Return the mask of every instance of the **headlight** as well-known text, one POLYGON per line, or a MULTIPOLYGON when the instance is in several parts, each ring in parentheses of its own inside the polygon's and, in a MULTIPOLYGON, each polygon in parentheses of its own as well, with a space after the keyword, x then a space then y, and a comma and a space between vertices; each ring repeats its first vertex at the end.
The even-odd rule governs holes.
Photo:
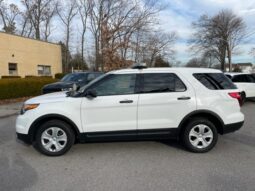
POLYGON ((26 111, 34 109, 38 107, 40 105, 38 104, 24 104, 22 107, 20 114, 24 114, 26 111))
POLYGON ((72 88, 63 88, 60 90, 65 91, 72 91, 74 89, 72 88))

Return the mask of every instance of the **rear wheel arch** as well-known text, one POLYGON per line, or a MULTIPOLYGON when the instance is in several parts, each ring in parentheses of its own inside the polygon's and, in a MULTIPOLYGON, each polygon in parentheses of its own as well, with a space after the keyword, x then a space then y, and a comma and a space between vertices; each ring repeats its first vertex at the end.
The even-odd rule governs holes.
POLYGON ((30 127, 28 135, 29 133, 31 141, 32 142, 36 141, 35 140, 35 137, 39 126, 48 121, 55 120, 59 120, 64 122, 68 124, 72 129, 75 135, 75 140, 79 140, 79 138, 80 132, 78 128, 74 122, 68 118, 62 115, 56 114, 49 114, 40 117, 34 121, 30 127))
POLYGON ((217 129, 217 130, 219 134, 223 134, 223 130, 224 124, 223 120, 215 113, 211 111, 207 110, 199 110, 192 112, 185 116, 181 122, 178 127, 180 130, 180 135, 181 135, 187 124, 191 119, 198 118, 203 118, 207 119, 213 123, 217 129))

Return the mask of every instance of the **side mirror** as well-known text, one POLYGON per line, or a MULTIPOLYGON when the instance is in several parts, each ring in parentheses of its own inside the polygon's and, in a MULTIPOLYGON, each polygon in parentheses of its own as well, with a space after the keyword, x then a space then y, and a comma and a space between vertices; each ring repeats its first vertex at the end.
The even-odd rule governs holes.
POLYGON ((81 88, 76 84, 74 83, 72 89, 73 91, 77 91, 81 88))
POLYGON ((96 90, 92 89, 88 90, 86 93, 86 97, 90 98, 94 98, 97 97, 97 93, 96 90))

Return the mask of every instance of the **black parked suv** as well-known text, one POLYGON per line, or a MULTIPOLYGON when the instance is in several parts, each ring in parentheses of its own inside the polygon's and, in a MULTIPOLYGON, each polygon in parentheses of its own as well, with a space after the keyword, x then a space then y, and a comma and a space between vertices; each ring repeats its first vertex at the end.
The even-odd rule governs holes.
POLYGON ((71 73, 67 74, 58 82, 45 85, 42 89, 42 93, 44 94, 61 91, 68 91, 72 89, 73 85, 74 84, 75 84, 79 87, 86 85, 86 84, 103 74, 102 72, 80 72, 78 73, 71 73))

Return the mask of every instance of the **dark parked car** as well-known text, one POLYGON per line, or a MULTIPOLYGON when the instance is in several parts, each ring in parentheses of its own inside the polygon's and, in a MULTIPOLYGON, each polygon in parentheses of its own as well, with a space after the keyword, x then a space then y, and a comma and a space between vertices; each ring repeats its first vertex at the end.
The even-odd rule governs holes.
POLYGON ((42 89, 42 93, 44 94, 49 93, 61 91, 68 91, 72 90, 73 84, 75 84, 79 87, 86 85, 86 84, 103 74, 102 72, 81 72, 77 73, 71 73, 66 75, 58 82, 50 84, 45 85, 42 89))

